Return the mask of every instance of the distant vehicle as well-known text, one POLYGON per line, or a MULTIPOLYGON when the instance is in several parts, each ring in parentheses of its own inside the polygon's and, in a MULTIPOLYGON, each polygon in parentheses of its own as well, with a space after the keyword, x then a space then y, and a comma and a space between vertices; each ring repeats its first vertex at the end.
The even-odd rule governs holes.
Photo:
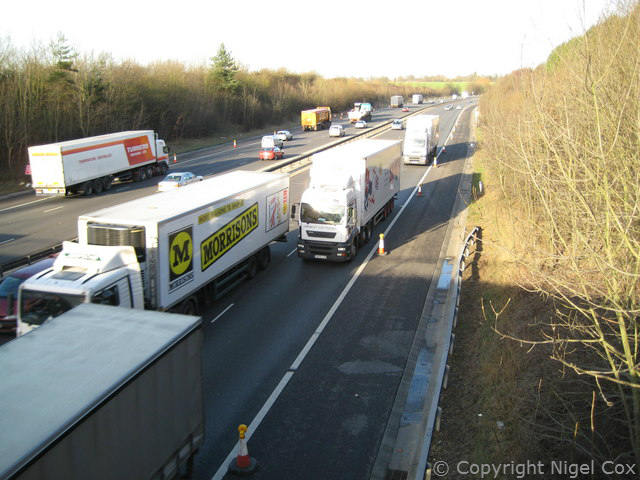
POLYGON ((455 108, 458 110, 461 110, 462 109, 461 105, 457 105, 455 108))
POLYGON ((363 120, 358 120, 354 125, 354 127, 360 129, 367 128, 367 122, 363 120))
POLYGON ((162 181, 158 183, 158 191, 160 192, 172 190, 181 187, 185 186, 192 183, 202 181, 204 177, 198 176, 190 172, 175 172, 166 176, 162 181))
POLYGON ((267 160, 282 159, 284 155, 284 151, 277 147, 265 148, 261 149, 259 153, 259 160, 267 160))
POLYGON ((293 140, 293 136, 290 131, 286 130, 281 130, 276 132, 276 137, 283 141, 293 140))
POLYGON ((55 255, 18 269, 5 276, 0 282, 0 332, 5 333, 15 333, 16 329, 16 311, 19 287, 25 280, 38 273, 52 266, 55 259, 55 255))
POLYGON ((448 105, 444 107, 445 108, 443 109, 448 111, 452 109, 453 107, 452 105, 448 105))
POLYGON ((371 119, 373 108, 371 104, 364 102, 365 103, 356 102, 353 109, 348 112, 348 117, 351 123, 354 123, 360 120, 370 121, 371 119))
POLYGON ((413 94, 412 97, 412 103, 415 104, 419 104, 423 103, 423 95, 421 94, 413 94))
POLYGON ((409 108, 407 107, 403 107, 401 111, 404 112, 409 112, 409 108))
POLYGON ((261 148, 272 148, 275 146, 282 148, 284 144, 283 140, 275 135, 267 135, 262 137, 261 144, 261 148))
POLYGON ((396 119, 392 121, 391 128, 393 130, 403 130, 404 128, 404 123, 405 123, 403 119, 396 119))
POLYGON ((345 136, 346 132, 342 125, 332 125, 329 130, 329 136, 332 137, 338 137, 345 136))
POLYGON ((404 98, 400 95, 395 95, 390 97, 390 104, 391 108, 398 108, 402 107, 404 103, 404 98))
POLYGON ((331 123, 331 111, 330 107, 316 107, 315 109, 305 110, 301 112, 301 124, 303 131, 312 130, 316 131, 325 128, 329 128, 331 123))

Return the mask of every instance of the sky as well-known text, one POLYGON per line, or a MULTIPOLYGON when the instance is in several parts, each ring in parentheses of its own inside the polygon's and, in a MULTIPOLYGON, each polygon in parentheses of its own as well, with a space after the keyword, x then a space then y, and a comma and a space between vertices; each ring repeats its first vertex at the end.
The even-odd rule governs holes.
POLYGON ((84 55, 108 53, 116 60, 134 60, 143 65, 156 61, 176 60, 188 65, 208 64, 222 42, 237 62, 251 70, 284 68, 294 73, 315 72, 325 77, 389 77, 440 75, 451 77, 476 73, 483 75, 502 75, 523 67, 534 67, 545 61, 554 47, 583 32, 598 21, 605 12, 611 11, 612 0, 351 0, 296 1, 198 0, 110 0, 102 2, 83 0, 11 0, 3 2, 0 20, 0 50, 9 42, 13 47, 28 49, 49 44, 60 31, 76 51, 84 55))

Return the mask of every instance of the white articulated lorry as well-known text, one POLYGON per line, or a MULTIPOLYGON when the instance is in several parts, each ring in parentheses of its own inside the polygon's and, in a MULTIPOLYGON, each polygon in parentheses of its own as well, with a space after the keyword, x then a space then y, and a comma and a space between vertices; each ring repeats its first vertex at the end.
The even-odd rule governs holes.
POLYGON ((28 153, 33 187, 37 196, 63 196, 67 194, 78 193, 89 195, 110 189, 113 179, 140 181, 152 176, 165 174, 169 168, 168 159, 168 149, 163 139, 157 138, 157 134, 150 130, 121 132, 37 146, 28 147, 28 153))
POLYGON ((51 268, 25 281, 19 288, 18 335, 22 334, 78 304, 88 302, 193 314, 198 312, 201 304, 219 297, 244 280, 255 276, 258 269, 265 269, 271 258, 269 244, 284 237, 289 227, 289 177, 281 174, 262 172, 236 171, 207 179, 178 190, 154 194, 78 217, 78 243, 66 242, 51 268))
POLYGON ((312 155, 309 186, 302 194, 298 217, 299 225, 298 256, 307 259, 337 261, 350 261, 357 253, 358 248, 369 240, 375 225, 391 213, 400 184, 401 146, 400 141, 364 139, 312 155))
POLYGON ((412 97, 412 103, 415 104, 422 104, 423 102, 423 95, 421 94, 413 94, 412 97))
POLYGON ((439 138, 439 115, 432 115, 423 114, 410 117, 407 120, 403 145, 403 160, 405 164, 412 164, 427 165, 431 159, 436 157, 439 138))
POLYGON ((358 103, 354 103, 354 108, 348 112, 348 116, 350 123, 354 123, 360 120, 369 121, 371 120, 373 107, 370 103, 360 103, 356 102, 358 103))
POLYGON ((0 364, 3 368, 0 390, 0 480, 167 480, 189 472, 193 457, 205 438, 202 387, 202 350, 203 334, 200 318, 159 312, 139 311, 102 305, 83 304, 48 322, 43 327, 0 347, 0 364))

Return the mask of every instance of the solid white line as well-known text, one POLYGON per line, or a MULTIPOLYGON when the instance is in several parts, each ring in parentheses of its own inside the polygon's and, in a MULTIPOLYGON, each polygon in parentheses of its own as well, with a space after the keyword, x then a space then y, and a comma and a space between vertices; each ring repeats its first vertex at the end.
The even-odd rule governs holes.
MULTIPOLYGON (((378 245, 375 244, 364 261, 358 268, 350 280, 299 354, 259 412, 249 425, 246 436, 248 440, 257 429, 271 407, 293 375, 293 371, 297 370, 304 359, 313 346, 352 287, 353 285, 373 256, 377 252, 378 245)), ((422 183, 432 168, 430 165, 418 184, 414 188, 409 197, 400 210, 394 217, 384 232, 385 237, 406 208, 417 191, 418 185, 422 183)), ((212 480, 221 480, 227 472, 229 462, 233 459, 238 446, 236 443, 212 478, 212 480)))
POLYGON ((8 243, 15 240, 15 238, 12 238, 5 240, 1 242, 0 241, 0 245, 2 245, 6 243, 8 243))
POLYGON ((62 206, 57 206, 59 207, 55 207, 51 209, 44 210, 43 213, 46 213, 54 211, 60 209, 65 208, 62 206))
POLYGON ((39 202, 47 200, 48 200, 52 197, 46 197, 40 199, 29 202, 22 204, 17 205, 0 210, 0 212, 8 211, 13 209, 28 205, 39 202))
POLYGON ((213 319, 212 319, 210 323, 214 323, 216 321, 225 313, 232 307, 234 306, 233 302, 232 304, 228 305, 224 310, 213 319))
POLYGON ((297 251, 297 247, 294 249, 288 254, 287 255, 286 257, 288 257, 295 253, 297 251))

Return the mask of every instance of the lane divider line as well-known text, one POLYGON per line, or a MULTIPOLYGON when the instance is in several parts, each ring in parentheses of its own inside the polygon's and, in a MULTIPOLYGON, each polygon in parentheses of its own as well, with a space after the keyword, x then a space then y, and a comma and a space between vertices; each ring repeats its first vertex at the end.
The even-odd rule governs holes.
POLYGON ((209 322, 212 324, 216 321, 223 315, 231 308, 234 306, 234 303, 232 303, 229 305, 220 313, 213 319, 209 322))

